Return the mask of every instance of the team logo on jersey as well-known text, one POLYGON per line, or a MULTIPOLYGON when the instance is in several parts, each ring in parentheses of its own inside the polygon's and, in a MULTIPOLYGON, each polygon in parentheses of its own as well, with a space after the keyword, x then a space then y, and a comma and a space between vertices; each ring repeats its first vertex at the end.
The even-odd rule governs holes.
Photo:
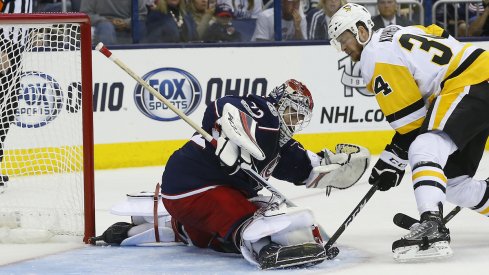
POLYGON ((271 103, 267 101, 267 105, 269 109, 273 116, 277 117, 278 116, 278 112, 275 106, 271 103))
MULTIPOLYGON (((198 106, 202 97, 202 90, 200 85, 196 78, 191 74, 183 70, 176 68, 160 68, 150 72, 142 77, 145 81, 175 106, 187 115, 191 114, 198 106)), ((181 118, 177 115, 162 102, 152 94, 140 85, 137 85, 134 92, 134 97, 137 107, 143 114, 152 119, 160 121, 174 121, 181 118)))
POLYGON ((341 79, 341 82, 344 86, 344 97, 352 97, 355 90, 359 93, 365 96, 375 96, 368 91, 362 77, 361 78, 360 64, 353 62, 349 56, 346 56, 338 61, 338 69, 343 71, 341 79))
POLYGON ((261 174, 262 177, 268 180, 271 175, 272 177, 272 174, 275 168, 278 164, 280 159, 280 155, 277 155, 277 157, 270 161, 263 169, 260 174, 261 174))
POLYGON ((62 110, 63 102, 63 94, 57 81, 49 75, 39 72, 29 71, 21 74, 20 85, 17 97, 18 106, 15 113, 15 122, 18 127, 27 128, 36 128, 44 126, 48 124, 56 118, 62 110))

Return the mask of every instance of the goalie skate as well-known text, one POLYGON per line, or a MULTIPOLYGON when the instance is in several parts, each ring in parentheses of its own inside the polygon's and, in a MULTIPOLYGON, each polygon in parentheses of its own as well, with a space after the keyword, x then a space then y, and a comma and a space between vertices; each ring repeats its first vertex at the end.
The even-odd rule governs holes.
POLYGON ((0 194, 4 193, 7 186, 7 182, 9 181, 9 177, 5 175, 0 175, 0 194))
POLYGON ((272 242, 261 250, 258 256, 258 262, 261 269, 273 269, 291 267, 295 267, 310 266, 318 264, 322 262, 326 259, 326 252, 323 246, 317 243, 308 243, 299 245, 287 246, 282 246, 272 242))
POLYGON ((450 241, 450 237, 449 230, 444 225, 441 219, 441 214, 438 212, 425 212, 422 215, 420 224, 416 224, 410 229, 410 233, 393 243, 392 248, 394 260, 401 262, 407 262, 426 261, 442 259, 452 256, 453 252, 449 245, 450 241))

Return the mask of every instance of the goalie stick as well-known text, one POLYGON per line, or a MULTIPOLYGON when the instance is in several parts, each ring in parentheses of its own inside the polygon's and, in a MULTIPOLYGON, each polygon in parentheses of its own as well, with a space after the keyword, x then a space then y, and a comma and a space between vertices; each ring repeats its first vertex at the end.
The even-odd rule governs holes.
MULTIPOLYGON (((419 221, 403 213, 398 213, 394 216, 393 220, 394 224, 404 229, 409 230, 411 226, 415 224, 415 223, 419 223, 419 221)), ((443 219, 444 224, 448 223, 453 217, 459 213, 462 208, 459 206, 457 206, 449 212, 443 219)))
MULTIPOLYGON (((196 131, 207 141, 211 143, 215 147, 217 146, 217 142, 213 137, 194 122, 185 114, 157 91, 120 60, 114 56, 112 52, 101 42, 94 48, 100 52, 127 73, 147 90, 192 127, 196 131)), ((277 189, 272 186, 250 166, 246 165, 240 165, 241 169, 249 176, 262 186, 268 190, 274 195, 278 197, 281 201, 285 202, 287 206, 292 207, 296 206, 293 202, 288 199, 281 193, 277 189)), ((328 255, 328 259, 332 259, 338 255, 339 251, 336 247, 331 247, 332 244, 326 248, 327 253, 329 248, 337 252, 330 254, 335 256, 329 257, 328 255)), ((331 171, 337 168, 337 164, 331 164, 330 166, 326 166, 325 169, 331 169, 331 171)), ((321 226, 319 226, 322 236, 326 237, 328 236, 321 226)))

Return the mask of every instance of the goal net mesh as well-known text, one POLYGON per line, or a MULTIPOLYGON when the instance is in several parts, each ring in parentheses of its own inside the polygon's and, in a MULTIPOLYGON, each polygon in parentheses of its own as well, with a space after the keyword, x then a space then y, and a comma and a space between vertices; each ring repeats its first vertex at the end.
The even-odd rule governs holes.
POLYGON ((80 24, 75 23, 37 24, 4 24, 0 21, 1 58, 0 71, 1 82, 0 99, 1 122, 0 129, 1 148, 0 217, 0 242, 7 243, 56 241, 61 240, 82 240, 84 232, 83 127, 82 118, 81 53, 80 24))

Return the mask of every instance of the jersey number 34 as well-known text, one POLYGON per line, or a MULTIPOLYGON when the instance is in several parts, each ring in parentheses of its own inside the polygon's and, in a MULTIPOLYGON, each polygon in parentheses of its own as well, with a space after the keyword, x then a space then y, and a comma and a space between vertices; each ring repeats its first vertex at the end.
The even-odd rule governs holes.
POLYGON ((432 49, 438 50, 442 54, 435 54, 431 60, 434 63, 442 66, 448 64, 452 58, 453 54, 450 48, 444 44, 434 40, 429 39, 427 38, 438 39, 444 39, 446 38, 435 36, 422 36, 411 34, 404 34, 400 37, 399 41, 402 47, 410 51, 412 51, 414 45, 410 40, 415 40, 421 43, 418 48, 428 53, 432 49))

